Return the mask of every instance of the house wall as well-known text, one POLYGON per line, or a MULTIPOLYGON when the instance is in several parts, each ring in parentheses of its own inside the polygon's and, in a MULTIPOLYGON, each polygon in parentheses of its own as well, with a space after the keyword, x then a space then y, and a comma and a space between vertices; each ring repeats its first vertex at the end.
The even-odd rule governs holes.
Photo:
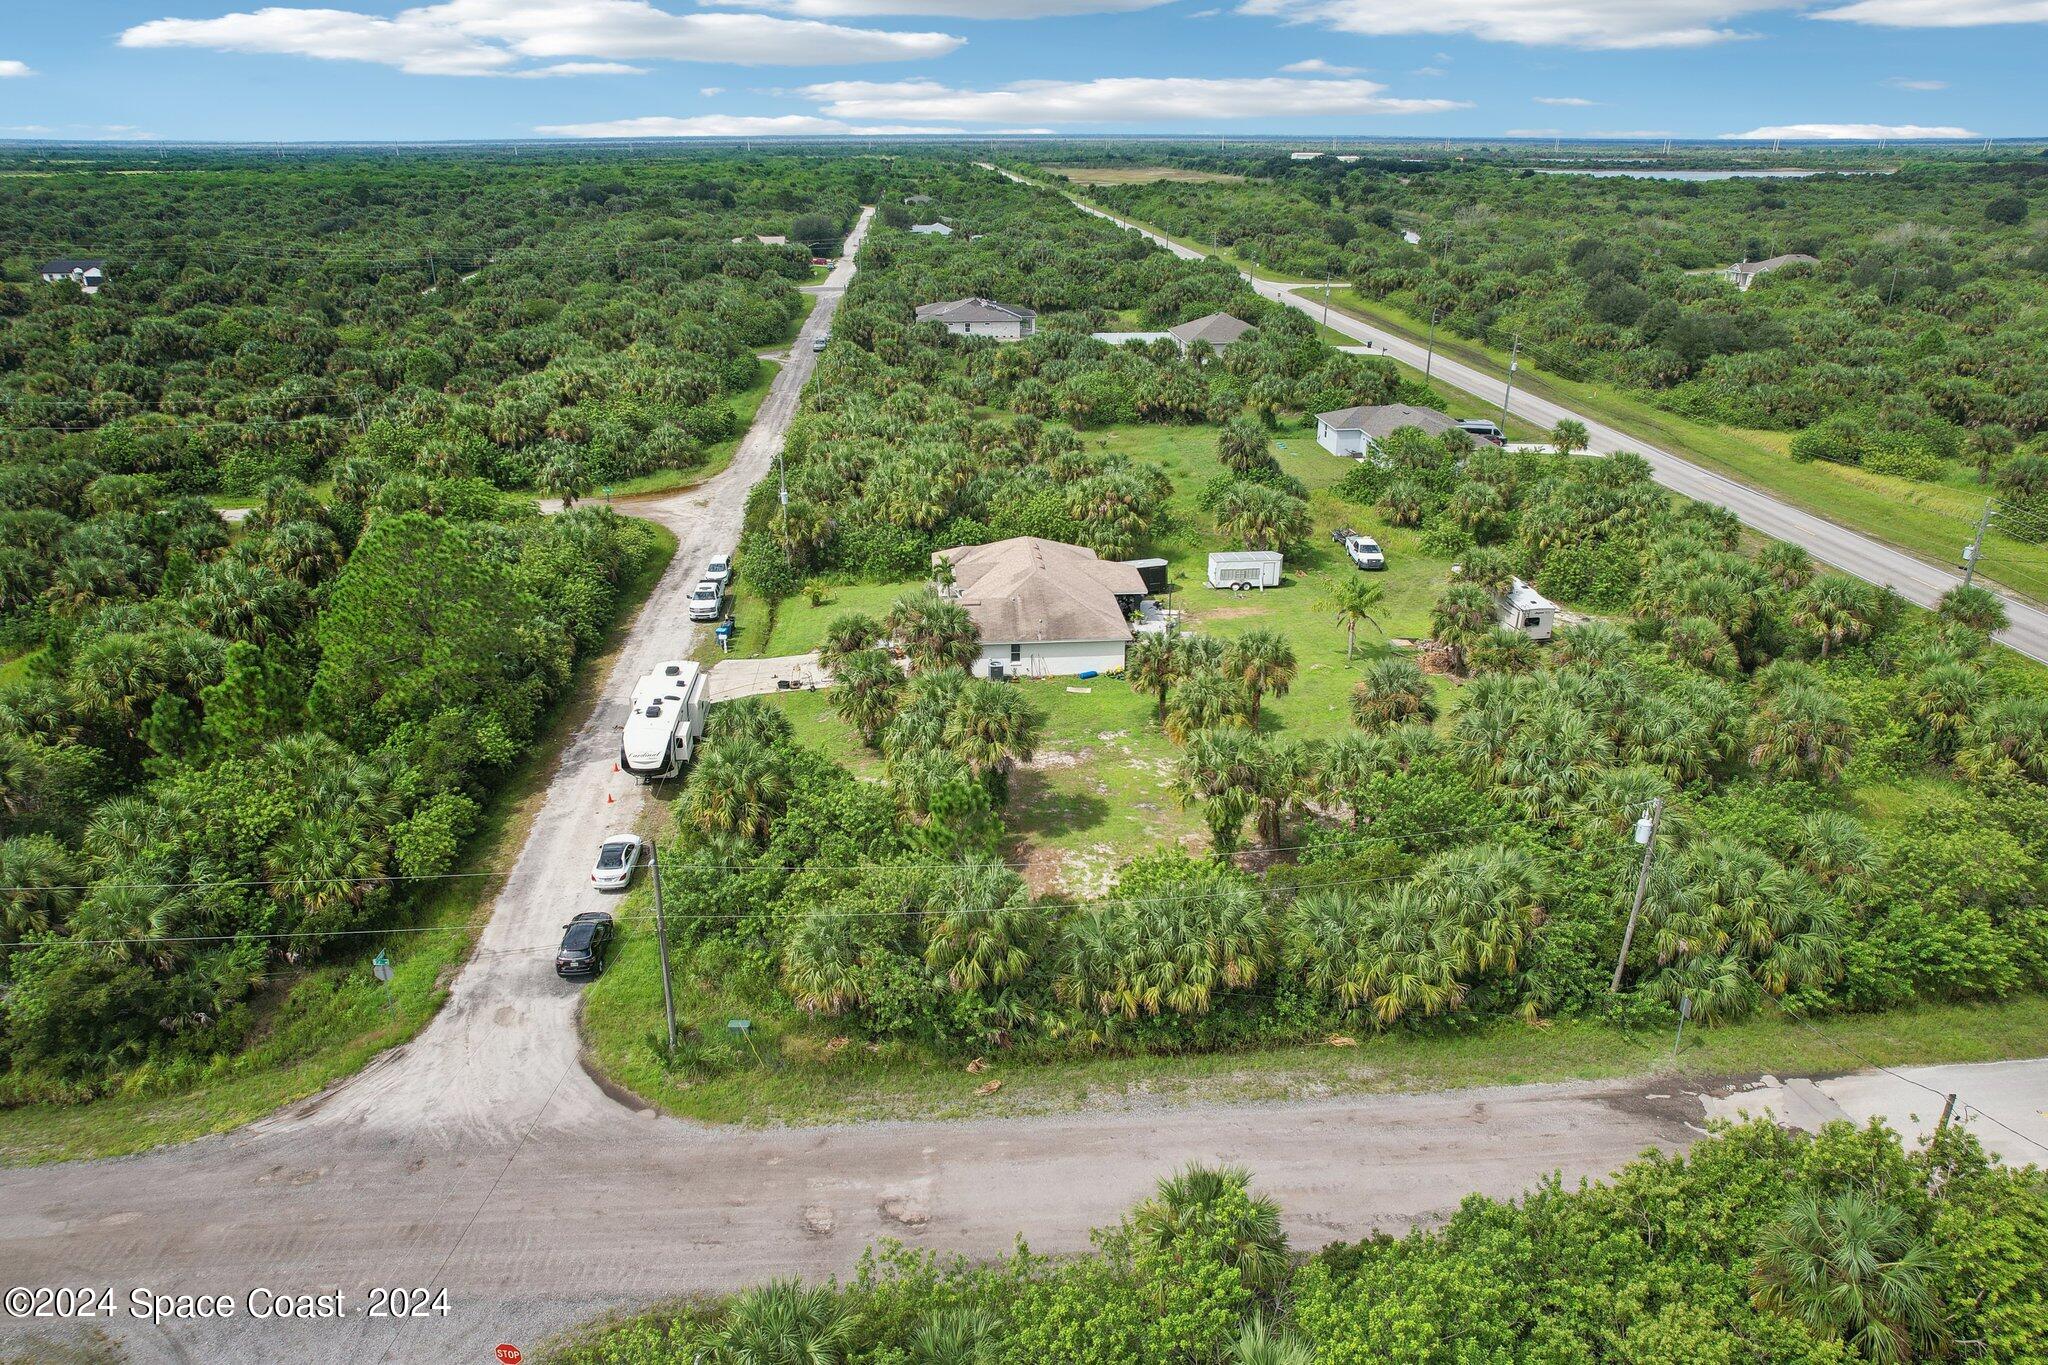
POLYGON ((949 323, 946 330, 954 334, 989 337, 999 340, 1018 340, 1030 334, 1027 324, 1019 321, 988 323, 949 323))
POLYGON ((974 662, 970 671, 977 677, 988 677, 990 661, 1000 662, 1007 675, 1014 669, 1026 677, 1073 676, 1086 671, 1109 672, 1124 667, 1127 641, 1027 642, 1013 644, 1006 642, 984 642, 981 657, 974 662), (1020 657, 1012 663, 1013 652, 1020 657))
POLYGON ((1344 456, 1357 456, 1364 453, 1368 441, 1362 431, 1338 431, 1319 421, 1317 429, 1317 439, 1319 444, 1332 453, 1344 456))

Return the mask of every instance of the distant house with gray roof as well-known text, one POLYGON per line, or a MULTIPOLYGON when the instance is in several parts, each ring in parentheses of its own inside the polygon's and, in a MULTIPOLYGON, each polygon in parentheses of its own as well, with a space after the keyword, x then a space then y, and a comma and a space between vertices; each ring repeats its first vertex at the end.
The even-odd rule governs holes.
POLYGON ((45 283, 70 282, 77 285, 84 294, 96 294, 106 281, 105 260, 97 258, 56 258, 38 266, 38 274, 45 283))
POLYGON ((942 324, 949 333, 990 338, 1002 341, 1019 340, 1035 334, 1035 310, 1002 304, 985 298, 974 297, 927 304, 916 308, 916 322, 936 322, 942 324))
POLYGON ((1398 430, 1412 426, 1431 436, 1462 429, 1454 419, 1437 410, 1402 404, 1356 406, 1317 414, 1317 441, 1333 454, 1356 458, 1377 458, 1377 445, 1398 430))
POLYGON ((1793 265, 1816 265, 1820 263, 1817 257, 1799 253, 1791 253, 1774 256, 1757 262, 1745 261, 1728 267, 1722 272, 1724 277, 1741 291, 1747 292, 1758 277, 1793 265))
POLYGON ((941 222, 917 224, 910 227, 909 231, 913 234, 947 236, 953 235, 953 228, 941 222))
POLYGON ((1253 329, 1253 325, 1226 313, 1215 312, 1168 329, 1169 333, 1184 351, 1197 341, 1206 342, 1215 350, 1221 351, 1253 329))

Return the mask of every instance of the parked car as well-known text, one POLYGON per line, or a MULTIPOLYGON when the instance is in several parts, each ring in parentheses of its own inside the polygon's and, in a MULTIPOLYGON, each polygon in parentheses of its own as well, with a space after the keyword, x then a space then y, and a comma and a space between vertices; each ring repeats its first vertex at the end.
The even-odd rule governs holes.
POLYGON ((590 911, 577 914, 567 925, 555 962, 557 974, 564 978, 599 975, 604 968, 606 955, 613 938, 613 918, 608 912, 590 911))
POLYGON ((1384 553, 1377 541, 1368 536, 1352 534, 1343 541, 1345 552, 1358 569, 1372 571, 1384 570, 1387 566, 1384 553))
POLYGON ((813 352, 822 352, 826 349, 831 337, 829 330, 817 335, 813 341, 812 348, 813 352))
POLYGON ((725 594, 723 584, 708 577, 700 580, 691 593, 688 600, 688 616, 693 621, 707 622, 718 620, 723 613, 725 594))
POLYGON ((621 833, 608 836, 602 843, 591 876, 592 883, 599 890, 626 890, 646 852, 645 842, 635 834, 621 833))
POLYGON ((730 585, 733 570, 732 559, 730 555, 720 555, 709 561, 703 576, 704 580, 718 583, 722 588, 730 585))
POLYGON ((1505 432, 1497 423, 1489 419, 1464 419, 1457 422, 1458 427, 1469 434, 1498 446, 1505 444, 1505 432))

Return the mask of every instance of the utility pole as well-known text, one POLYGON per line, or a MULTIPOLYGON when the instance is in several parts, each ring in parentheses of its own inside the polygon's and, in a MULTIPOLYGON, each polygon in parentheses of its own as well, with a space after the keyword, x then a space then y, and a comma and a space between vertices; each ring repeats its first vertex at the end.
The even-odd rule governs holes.
POLYGON ((1508 419, 1514 380, 1518 367, 1519 345, 1519 334, 1514 337, 1507 378, 1501 408, 1501 426, 1504 438, 1508 419))
POLYGON ((1968 587, 1972 585, 1976 568, 1980 559, 1984 536, 1994 513, 1994 500, 1987 500, 1983 513, 1980 517, 1972 542, 1965 549, 1964 554, 1962 586, 1968 587))
POLYGON ((1618 993, 1621 988, 1626 962, 1645 899, 1663 807, 1663 798, 1652 799, 1647 811, 1635 823, 1635 840, 1644 847, 1637 886, 1610 986, 1610 993, 1618 993))
POLYGON ((1327 275, 1323 284, 1323 310, 1322 325, 1327 329, 1329 324, 1329 316, 1331 283, 1327 275))
POLYGON ((1429 325, 1424 379, 1426 386, 1429 382, 1433 365, 1434 337, 1438 321, 1442 312, 1441 308, 1433 310, 1429 325))
POLYGON ((1958 1096, 1954 1092, 1946 1095, 1943 1109, 1935 1131, 1935 1138, 1939 1138, 1950 1124, 1958 1096))
POLYGON ((669 1057, 673 1058, 676 1046, 676 1023, 663 901, 661 870, 655 843, 649 840, 649 864, 653 882, 654 903, 660 964, 668 1050, 669 1057))

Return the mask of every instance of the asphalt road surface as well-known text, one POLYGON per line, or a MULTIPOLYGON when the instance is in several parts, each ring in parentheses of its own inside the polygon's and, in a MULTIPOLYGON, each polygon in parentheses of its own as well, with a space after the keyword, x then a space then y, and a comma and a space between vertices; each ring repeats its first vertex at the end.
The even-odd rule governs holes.
MULTIPOLYGON (((699 488, 635 507, 674 528, 682 545, 671 569, 636 619, 596 705, 567 748, 491 920, 441 1014, 415 1039, 329 1091, 233 1133, 131 1158, 0 1172, 0 1290, 19 1285, 105 1289, 112 1316, 59 1322, 0 1316, 0 1358, 42 1359, 102 1334, 136 1362, 490 1361, 501 1342, 525 1349, 599 1312, 689 1293, 727 1291, 774 1276, 845 1273, 879 1236, 981 1257, 1005 1253, 1021 1233, 1039 1252, 1077 1252, 1171 1169, 1194 1159, 1243 1162, 1286 1211, 1288 1232, 1301 1248, 1443 1218, 1472 1190, 1511 1197, 1554 1170, 1571 1179, 1601 1176, 1646 1148, 1683 1149, 1716 1099, 1665 1082, 1540 1086, 1244 1106, 1124 1107, 1050 1118, 768 1130, 709 1129, 621 1104, 584 1071, 577 1056, 577 990, 553 976, 551 954, 562 920, 599 899, 587 889, 587 864, 603 834, 638 821, 644 791, 613 770, 618 720, 634 678, 692 646, 683 598, 707 557, 732 549, 747 488, 769 471, 813 362, 809 339, 829 324, 851 266, 833 276, 729 471, 699 488), (255 1294, 340 1294, 337 1318, 262 1318, 255 1294), (196 1302, 137 1317, 136 1295, 228 1295, 235 1316, 195 1316, 196 1302), (371 1316, 377 1289, 425 1291, 396 1300, 411 1315, 371 1316)), ((1844 1090, 1841 1107, 1880 1101, 1844 1090)))
MULTIPOLYGON (((1593 454, 1633 451, 1648 460, 1657 482, 1695 500, 1724 507, 1759 533, 1804 547, 1817 560, 1872 583, 1894 589, 1911 602, 1930 608, 1961 576, 1785 502, 1757 488, 1702 467, 1549 399, 1517 390, 1507 403, 1510 413, 1546 431, 1567 417, 1586 425, 1593 454)), ((1439 353, 1430 359, 1425 346, 1324 306, 1311 287, 1244 275, 1261 295, 1288 305, 1379 352, 1418 369, 1486 402, 1488 415, 1498 411, 1506 394, 1504 381, 1439 353)), ((2019 653, 2048 663, 2048 612, 2009 595, 2004 598, 2012 626, 1996 638, 2019 653)), ((1203 259, 1204 253, 1068 196, 1077 208, 1137 232, 1183 259, 1203 259)), ((1039 184, 1024 177, 981 163, 1018 183, 1039 184)), ((1968 532, 1959 531, 1956 551, 1959 558, 1968 532)))

